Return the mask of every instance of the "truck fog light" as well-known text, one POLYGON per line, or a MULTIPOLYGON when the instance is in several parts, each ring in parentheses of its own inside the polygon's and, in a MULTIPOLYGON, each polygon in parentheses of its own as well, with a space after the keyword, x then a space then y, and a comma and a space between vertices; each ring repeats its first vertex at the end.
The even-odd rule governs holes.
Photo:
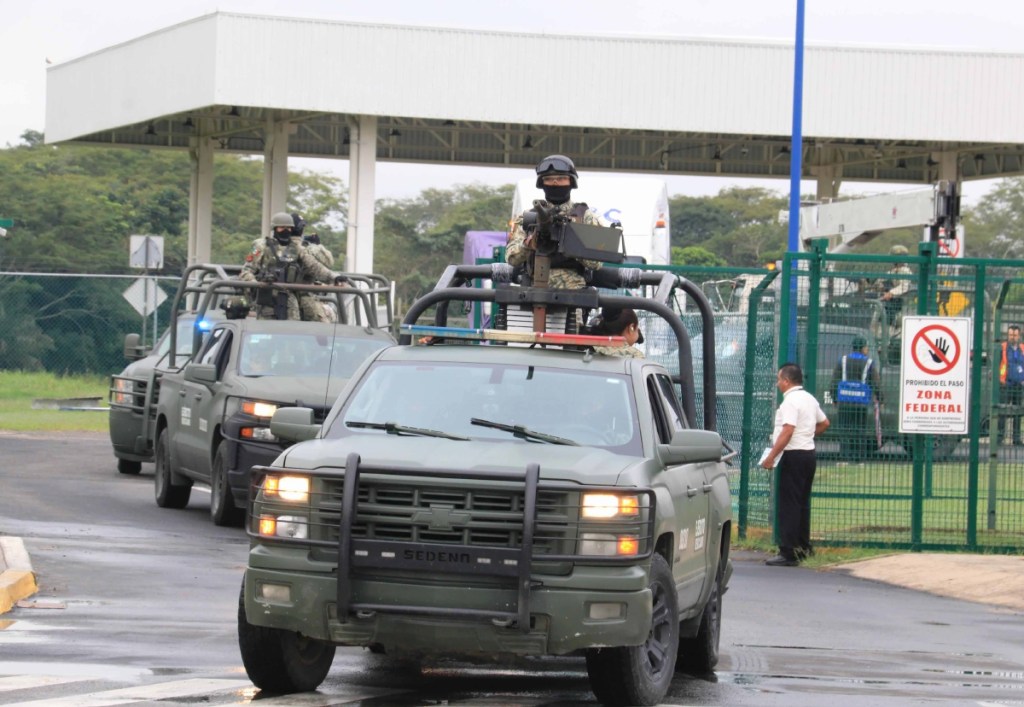
POLYGON ((291 603, 290 592, 290 587, 286 585, 270 584, 261 584, 259 587, 259 598, 269 602, 284 603, 291 603))
POLYGON ((597 620, 618 619, 624 618, 625 614, 625 604, 617 602, 596 602, 588 604, 588 618, 597 620))

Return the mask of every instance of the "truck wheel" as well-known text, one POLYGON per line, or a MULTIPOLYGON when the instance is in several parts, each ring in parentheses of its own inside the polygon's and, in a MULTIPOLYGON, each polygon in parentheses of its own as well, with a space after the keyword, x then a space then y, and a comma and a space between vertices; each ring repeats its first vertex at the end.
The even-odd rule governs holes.
POLYGON ((675 670, 694 675, 705 675, 711 673, 718 662, 722 612, 722 599, 721 582, 725 564, 725 560, 719 557, 719 563, 709 597, 702 613, 698 634, 692 637, 680 637, 675 670))
POLYGON ((304 637, 297 633, 252 625, 246 619, 244 598, 245 584, 243 579, 238 608, 238 639, 243 664, 249 678, 258 688, 269 693, 282 693, 305 692, 315 690, 327 676, 334 658, 335 646, 328 642, 304 637))
POLYGON ((220 444, 215 454, 210 478, 211 491, 210 510, 211 518, 216 525, 223 526, 240 527, 244 520, 244 511, 235 505, 232 491, 227 478, 224 445, 220 444))
POLYGON ((155 452, 155 462, 154 485, 156 504, 162 508, 180 509, 187 506, 191 492, 191 482, 185 485, 173 485, 172 480, 172 475, 168 442, 168 434, 166 428, 161 431, 157 441, 155 452))
POLYGON ((652 624, 646 642, 639 646, 587 649, 586 661, 591 687, 596 697, 605 705, 656 705, 666 695, 674 674, 679 638, 679 621, 675 585, 668 563, 661 555, 655 554, 652 560, 650 579, 652 598, 652 624))
POLYGON ((118 473, 129 475, 136 475, 140 473, 142 467, 141 462, 122 459, 118 459, 117 464, 118 473))
MULTIPOLYGON (((932 435, 932 458, 933 462, 944 462, 952 460, 956 450, 960 443, 961 439, 958 435, 932 435)), ((913 451, 914 435, 904 435, 900 438, 900 442, 906 453, 909 459, 913 459, 913 451)))

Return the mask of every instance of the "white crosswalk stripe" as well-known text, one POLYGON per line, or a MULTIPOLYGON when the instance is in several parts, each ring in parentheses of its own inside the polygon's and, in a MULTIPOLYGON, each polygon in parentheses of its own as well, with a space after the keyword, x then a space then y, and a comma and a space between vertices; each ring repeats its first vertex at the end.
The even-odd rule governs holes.
POLYGON ((171 700, 178 698, 228 691, 241 691, 252 687, 251 683, 244 680, 206 679, 198 678, 129 687, 75 695, 10 703, 7 707, 110 707, 144 701, 171 700))
MULTIPOLYGON (((0 705, 7 707, 112 707, 161 701, 169 706, 202 704, 211 707, 218 705, 249 705, 260 691, 247 680, 192 678, 96 691, 97 683, 110 682, 109 678, 98 674, 65 676, 41 674, 0 675, 0 705), (85 684, 94 691, 74 693, 74 683, 85 684), (5 694, 21 690, 34 697, 26 700, 23 696, 5 694), (5 697, 19 701, 6 702, 5 697), (57 692, 61 696, 47 697, 57 692)), ((322 689, 318 692, 267 697, 258 699, 260 707, 336 707, 359 704, 364 701, 385 696, 401 694, 404 690, 356 686, 349 687, 339 686, 341 689, 322 689)))
POLYGON ((27 689, 31 689, 65 684, 84 681, 83 677, 70 677, 47 675, 14 675, 12 676, 0 676, 0 692, 6 692, 27 689))

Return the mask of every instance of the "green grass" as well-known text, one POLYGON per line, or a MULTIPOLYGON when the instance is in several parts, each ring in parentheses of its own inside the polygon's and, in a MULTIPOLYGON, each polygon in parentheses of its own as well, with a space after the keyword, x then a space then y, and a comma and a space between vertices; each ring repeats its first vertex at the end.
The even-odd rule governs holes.
POLYGON ((101 376, 61 376, 40 372, 0 371, 0 430, 15 431, 64 431, 108 431, 108 414, 101 411, 65 411, 54 409, 32 409, 33 401, 37 399, 72 398, 99 398, 99 405, 105 407, 107 403, 108 378, 101 376))
MULTIPOLYGON (((874 548, 825 546, 817 545, 814 550, 814 555, 804 560, 801 565, 811 568, 818 568, 882 556, 894 554, 895 550, 874 548)), ((731 546, 735 548, 762 552, 775 555, 776 547, 771 540, 771 530, 764 528, 748 528, 747 537, 741 540, 734 530, 731 546)))
MULTIPOLYGON (((882 554, 912 547, 913 484, 913 464, 905 458, 899 457, 855 464, 842 464, 830 459, 819 460, 812 502, 812 533, 817 553, 810 566, 860 559, 849 552, 882 554), (855 552, 841 548, 853 545, 859 546, 855 552)), ((966 459, 935 464, 923 481, 924 491, 920 506, 920 545, 925 549, 987 551, 1002 552, 1009 548, 1024 548, 1024 455, 1003 455, 990 471, 987 458, 979 464, 976 491, 976 533, 969 547, 968 522, 969 465, 966 459), (989 528, 988 508, 990 483, 994 484, 995 513, 991 520, 993 527, 989 528)), ((768 510, 767 478, 757 476, 752 480, 747 532, 747 537, 736 545, 767 552, 773 551, 767 526, 768 510)))

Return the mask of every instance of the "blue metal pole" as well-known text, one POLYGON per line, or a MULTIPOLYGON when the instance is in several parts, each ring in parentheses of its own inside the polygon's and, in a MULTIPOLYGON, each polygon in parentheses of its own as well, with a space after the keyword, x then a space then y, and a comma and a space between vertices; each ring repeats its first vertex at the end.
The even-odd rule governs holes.
POLYGON ((802 102, 803 80, 804 30, 804 0, 797 0, 793 98, 793 114, 790 162, 790 189, 789 214, 788 251, 793 252, 799 251, 799 222, 800 192, 802 168, 802 102))
MULTIPOLYGON (((804 0, 797 0, 796 33, 794 55, 793 116, 790 152, 790 192, 789 209, 788 250, 791 254, 800 250, 799 227, 800 192, 802 169, 802 108, 804 33, 804 0)), ((787 356, 789 361, 795 361, 797 334, 797 314, 798 296, 797 290, 798 274, 791 269, 791 278, 788 284, 791 296, 788 317, 790 335, 787 356)))

